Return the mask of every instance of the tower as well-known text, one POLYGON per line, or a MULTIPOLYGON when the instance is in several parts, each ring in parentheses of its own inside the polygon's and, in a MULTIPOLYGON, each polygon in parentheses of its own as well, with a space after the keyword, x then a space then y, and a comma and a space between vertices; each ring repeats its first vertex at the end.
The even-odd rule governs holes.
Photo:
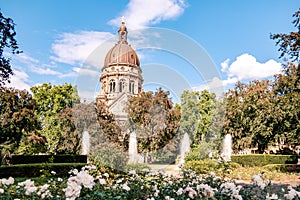
POLYGON ((118 31, 118 43, 108 51, 103 64, 101 76, 100 77, 101 89, 96 99, 97 102, 100 101, 104 102, 108 107, 109 111, 113 113, 118 121, 122 122, 127 119, 127 115, 125 109, 129 95, 136 95, 142 91, 142 86, 143 80, 142 75, 142 71, 140 67, 140 62, 138 56, 133 48, 128 44, 127 37, 128 33, 125 24, 124 19, 122 19, 122 23, 118 31))

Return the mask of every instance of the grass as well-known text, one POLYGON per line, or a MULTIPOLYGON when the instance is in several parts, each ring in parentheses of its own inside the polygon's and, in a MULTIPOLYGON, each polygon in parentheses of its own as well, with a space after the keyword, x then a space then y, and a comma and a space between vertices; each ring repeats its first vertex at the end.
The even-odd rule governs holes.
POLYGON ((290 184, 294 186, 300 186, 300 181, 299 176, 300 178, 300 173, 294 173, 282 172, 274 170, 271 171, 263 167, 247 167, 245 168, 238 168, 233 170, 230 174, 225 177, 227 177, 231 179, 239 179, 239 178, 244 181, 249 182, 251 181, 253 175, 260 174, 262 174, 262 176, 264 180, 270 180, 274 182, 290 184))

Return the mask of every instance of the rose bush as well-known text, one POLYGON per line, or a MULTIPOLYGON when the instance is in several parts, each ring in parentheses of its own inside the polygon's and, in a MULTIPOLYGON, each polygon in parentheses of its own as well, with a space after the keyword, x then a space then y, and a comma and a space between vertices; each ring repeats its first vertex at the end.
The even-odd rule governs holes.
POLYGON ((193 171, 189 170, 183 170, 180 176, 173 176, 167 175, 162 171, 153 171, 146 168, 138 173, 132 170, 125 174, 112 177, 107 173, 102 173, 97 170, 95 166, 86 166, 81 169, 81 171, 75 170, 70 171, 70 177, 64 179, 55 177, 49 178, 45 183, 39 184, 29 179, 24 181, 18 182, 12 177, 0 180, 0 199, 66 199, 70 200, 97 199, 133 199, 156 200, 161 199, 170 200, 180 199, 178 200, 195 199, 239 199, 258 199, 262 200, 279 199, 300 199, 300 195, 299 188, 294 188, 290 186, 283 186, 273 185, 271 181, 263 179, 261 175, 256 175, 252 177, 252 184, 238 184, 233 180, 227 180, 215 176, 215 173, 200 176, 193 171))

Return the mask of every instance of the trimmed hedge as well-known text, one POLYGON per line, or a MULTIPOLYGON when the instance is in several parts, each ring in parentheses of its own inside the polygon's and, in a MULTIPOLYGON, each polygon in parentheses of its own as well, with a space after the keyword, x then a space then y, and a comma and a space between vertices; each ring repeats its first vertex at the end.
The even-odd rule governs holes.
POLYGON ((64 177, 69 176, 68 172, 73 169, 75 169, 75 168, 79 170, 87 164, 83 163, 48 163, 46 164, 24 164, 12 165, 0 166, 0 178, 15 177, 13 178, 19 177, 23 177, 27 178, 32 177, 49 176, 53 176, 51 173, 52 170, 56 173, 55 176, 64 177))
POLYGON ((12 155, 11 159, 11 163, 15 165, 16 164, 20 164, 39 163, 87 163, 87 156, 85 155, 12 155))
POLYGON ((247 166, 251 167, 256 166, 264 166, 270 164, 297 164, 299 156, 293 155, 282 155, 262 154, 251 154, 249 155, 232 155, 231 157, 231 161, 237 163, 238 163, 243 166, 247 166))
POLYGON ((228 162, 220 163, 216 162, 218 161, 207 159, 203 160, 200 160, 188 161, 184 163, 184 168, 186 169, 190 169, 196 172, 197 173, 204 174, 208 174, 211 172, 216 172, 220 174, 226 174, 226 173, 230 174, 230 172, 234 169, 242 167, 238 164, 233 162, 228 162))
POLYGON ((300 165, 298 164, 269 164, 271 165, 267 165, 263 167, 265 169, 271 171, 289 172, 292 173, 300 173, 300 165))

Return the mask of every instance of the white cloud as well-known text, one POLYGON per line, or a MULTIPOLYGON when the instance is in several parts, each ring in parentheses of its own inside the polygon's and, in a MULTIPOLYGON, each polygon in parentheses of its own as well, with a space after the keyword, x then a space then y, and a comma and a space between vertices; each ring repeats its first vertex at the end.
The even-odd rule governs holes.
POLYGON ((108 32, 85 31, 81 31, 77 33, 63 33, 59 35, 59 39, 56 40, 54 44, 52 44, 52 52, 55 54, 51 58, 56 61, 63 63, 71 64, 71 65, 79 63, 83 63, 92 52, 102 43, 115 35, 108 32))
POLYGON ((11 82, 5 86, 9 87, 13 87, 17 89, 23 90, 26 89, 28 91, 30 91, 30 85, 28 84, 30 80, 29 77, 29 76, 26 72, 22 71, 20 71, 15 69, 13 70, 14 74, 10 79, 11 82))
POLYGON ((219 97, 221 97, 223 95, 224 91, 224 87, 226 84, 225 82, 218 77, 213 77, 212 79, 208 81, 204 84, 202 84, 198 86, 191 88, 195 91, 209 90, 209 91, 214 93, 219 97))
POLYGON ((281 73, 282 67, 281 63, 279 63, 271 59, 264 63, 262 63, 258 62, 254 56, 247 54, 243 54, 239 56, 238 56, 235 61, 230 64, 230 60, 226 59, 222 64, 221 62, 221 70, 226 73, 231 80, 235 80, 232 78, 235 78, 239 80, 256 79, 266 78, 274 75, 277 74, 281 73))
POLYGON ((20 66, 22 66, 22 68, 26 67, 27 68, 32 72, 37 74, 44 75, 61 75, 61 72, 56 71, 50 68, 50 65, 43 64, 38 60, 30 56, 25 53, 20 53, 22 54, 18 54, 14 57, 18 63, 17 65, 20 66))
POLYGON ((30 68, 32 72, 43 75, 61 75, 62 73, 51 69, 49 68, 45 68, 47 69, 40 68, 33 66, 30 67, 30 68))
POLYGON ((21 54, 16 54, 16 59, 21 62, 23 63, 30 64, 36 64, 40 62, 36 59, 31 57, 25 53, 19 53, 21 54))
POLYGON ((127 6, 127 8, 122 12, 120 16, 110 21, 109 24, 116 25, 114 26, 119 26, 121 22, 121 16, 125 16, 126 23, 131 29, 135 29, 142 28, 148 25, 153 25, 157 24, 162 21, 167 20, 173 19, 181 15, 184 11, 186 5, 184 0, 153 0, 149 1, 141 0, 131 0, 127 6))

